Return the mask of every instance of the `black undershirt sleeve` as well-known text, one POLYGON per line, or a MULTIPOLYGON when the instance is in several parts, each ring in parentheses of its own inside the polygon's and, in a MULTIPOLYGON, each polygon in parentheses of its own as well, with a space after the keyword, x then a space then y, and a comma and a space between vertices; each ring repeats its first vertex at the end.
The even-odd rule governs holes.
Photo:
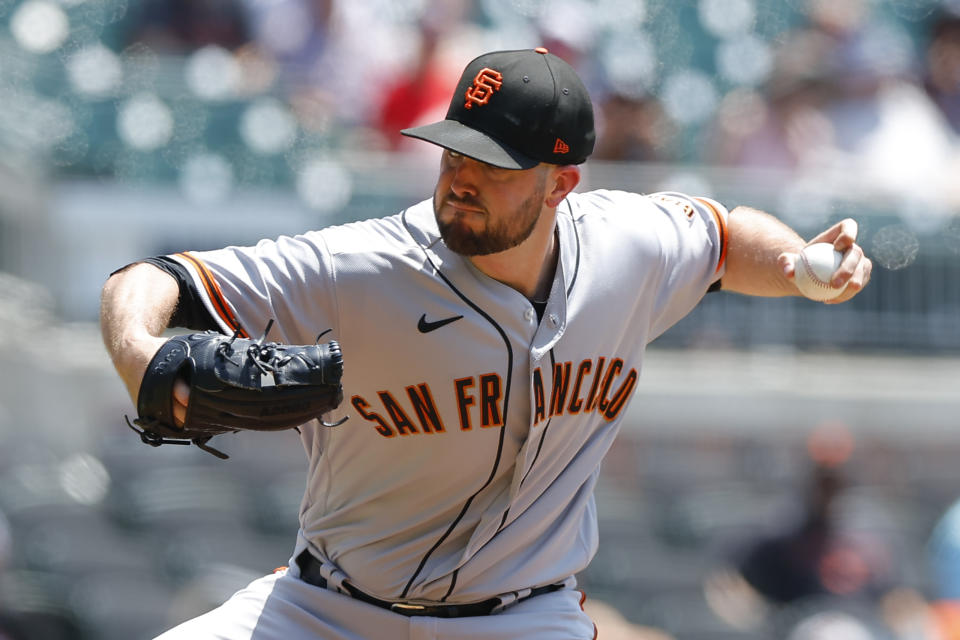
POLYGON ((203 302, 202 296, 194 284, 186 268, 178 262, 167 256, 145 258, 142 262, 148 263, 164 271, 176 279, 179 289, 179 298, 176 310, 171 318, 169 326, 174 327, 182 327, 200 331, 205 330, 222 331, 203 302))

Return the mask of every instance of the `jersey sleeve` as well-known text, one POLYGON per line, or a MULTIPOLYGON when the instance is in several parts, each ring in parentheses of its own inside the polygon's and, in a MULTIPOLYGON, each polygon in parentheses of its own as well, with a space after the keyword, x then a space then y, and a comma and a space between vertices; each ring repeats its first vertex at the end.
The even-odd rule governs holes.
POLYGON ((184 266, 168 256, 158 256, 144 259, 143 262, 150 264, 160 269, 175 279, 179 290, 179 296, 177 306, 169 322, 170 327, 182 327, 197 330, 217 330, 219 326, 204 303, 204 298, 194 284, 194 280, 184 266))
POLYGON ((284 236, 274 240, 262 240, 254 246, 225 248, 211 251, 188 251, 168 256, 187 271, 198 299, 223 333, 237 333, 242 337, 256 337, 262 334, 270 320, 276 321, 269 338, 291 343, 309 343, 327 329, 337 329, 337 312, 332 262, 320 231, 292 237, 284 236))
POLYGON ((662 270, 657 289, 656 300, 652 310, 650 339, 657 337, 691 311, 708 291, 716 289, 726 267, 728 240, 727 209, 715 200, 704 197, 694 197, 674 192, 659 192, 646 197, 662 215, 656 216, 654 227, 658 237, 662 270))

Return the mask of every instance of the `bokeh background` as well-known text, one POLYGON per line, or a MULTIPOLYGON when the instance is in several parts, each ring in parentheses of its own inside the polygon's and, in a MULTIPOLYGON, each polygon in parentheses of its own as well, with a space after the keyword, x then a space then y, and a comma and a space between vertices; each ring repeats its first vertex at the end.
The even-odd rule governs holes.
POLYGON ((599 140, 580 189, 678 190, 769 210, 809 237, 835 220, 854 216, 875 269, 872 285, 851 303, 835 308, 803 300, 758 300, 716 293, 654 344, 622 435, 607 459, 598 493, 602 547, 581 581, 604 639, 749 640, 960 639, 960 395, 960 2, 950 0, 0 0, 0 606, 1 640, 143 640, 210 607, 290 558, 304 479, 304 456, 295 433, 221 437, 226 463, 190 447, 145 447, 123 422, 133 410, 100 342, 97 320, 100 287, 112 270, 144 256, 236 244, 393 212, 430 194, 438 160, 436 148, 397 136, 400 128, 441 118, 460 70, 474 56, 491 49, 547 46, 579 69, 595 101, 599 140))

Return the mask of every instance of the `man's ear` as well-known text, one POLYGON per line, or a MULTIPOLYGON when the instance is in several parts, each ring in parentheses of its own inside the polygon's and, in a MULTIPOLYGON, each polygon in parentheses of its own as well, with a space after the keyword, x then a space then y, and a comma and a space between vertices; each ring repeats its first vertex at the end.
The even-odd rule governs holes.
POLYGON ((553 168, 547 183, 548 187, 545 200, 545 204, 554 208, 558 206, 563 200, 579 183, 581 176, 581 172, 579 166, 575 165, 562 165, 553 168))

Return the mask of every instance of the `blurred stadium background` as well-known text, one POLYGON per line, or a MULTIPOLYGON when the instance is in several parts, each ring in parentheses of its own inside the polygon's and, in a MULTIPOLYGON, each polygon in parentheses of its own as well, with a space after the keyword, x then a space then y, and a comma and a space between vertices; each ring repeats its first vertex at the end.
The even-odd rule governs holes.
POLYGON ((948 0, 0 0, 0 524, 0 639, 142 639, 216 604, 248 581, 289 559, 303 484, 303 455, 295 435, 225 437, 226 464, 192 448, 145 448, 122 422, 132 408, 102 349, 96 324, 99 288, 112 270, 141 257, 259 239, 393 212, 430 194, 437 160, 435 148, 398 137, 398 128, 441 117, 458 74, 468 60, 485 50, 546 45, 578 67, 595 99, 600 140, 580 188, 676 189, 769 210, 809 236, 832 221, 853 215, 875 266, 873 284, 853 302, 837 309, 802 300, 756 300, 716 293, 653 345, 628 425, 605 465, 599 493, 602 548, 582 580, 604 639, 958 639, 960 564, 960 473, 960 1, 948 0))

